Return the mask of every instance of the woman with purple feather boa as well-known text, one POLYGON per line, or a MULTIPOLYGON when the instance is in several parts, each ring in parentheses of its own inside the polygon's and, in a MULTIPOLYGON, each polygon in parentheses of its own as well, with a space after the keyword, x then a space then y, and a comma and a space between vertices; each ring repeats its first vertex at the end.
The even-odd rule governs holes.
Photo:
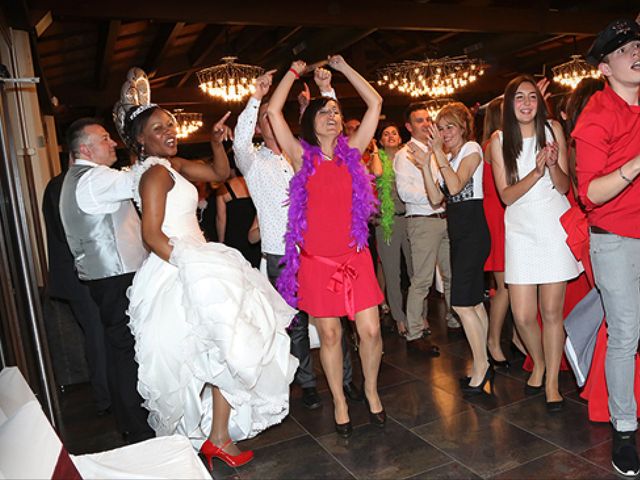
POLYGON ((342 134, 343 120, 339 105, 334 99, 323 97, 312 100, 301 118, 301 140, 294 137, 283 116, 282 109, 294 81, 304 73, 307 65, 302 61, 295 61, 278 86, 269 102, 268 113, 275 136, 297 172, 290 184, 289 213, 284 269, 278 281, 278 289, 289 304, 308 312, 315 320, 321 339, 320 357, 333 398, 336 433, 344 437, 351 436, 352 428, 343 389, 340 316, 346 316, 355 323, 360 337, 359 349, 365 381, 364 389, 369 407, 371 423, 383 428, 386 416, 377 391, 377 379, 381 360, 382 344, 377 306, 383 299, 372 265, 370 253, 367 247, 368 220, 376 210, 376 201, 372 191, 372 178, 366 171, 361 161, 362 154, 373 137, 381 111, 382 97, 340 55, 329 57, 329 66, 346 77, 368 106, 359 129, 349 140, 342 134))

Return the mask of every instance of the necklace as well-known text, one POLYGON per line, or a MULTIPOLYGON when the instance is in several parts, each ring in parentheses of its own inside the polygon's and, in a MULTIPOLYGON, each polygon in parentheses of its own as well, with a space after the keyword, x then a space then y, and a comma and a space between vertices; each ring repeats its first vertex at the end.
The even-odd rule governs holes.
POLYGON ((328 155, 327 155, 323 152, 321 152, 322 157, 326 160, 329 161, 333 160, 332 159, 332 157, 328 155))

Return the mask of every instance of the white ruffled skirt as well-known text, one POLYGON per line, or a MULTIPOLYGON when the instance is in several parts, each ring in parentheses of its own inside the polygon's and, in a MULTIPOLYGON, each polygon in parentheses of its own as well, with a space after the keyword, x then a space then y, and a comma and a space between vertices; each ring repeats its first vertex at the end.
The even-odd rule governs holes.
POLYGON ((158 436, 179 433, 190 438, 197 449, 210 433, 212 417, 211 385, 217 386, 232 408, 229 424, 230 437, 236 441, 253 437, 263 430, 282 421, 289 411, 289 388, 298 364, 297 359, 290 355, 290 340, 285 330, 295 313, 259 271, 252 268, 239 252, 220 243, 207 243, 189 238, 172 240, 174 248, 169 264, 152 253, 137 273, 128 292, 130 327, 135 339, 136 359, 139 365, 138 389, 145 401, 144 405, 150 412, 148 422, 158 436))

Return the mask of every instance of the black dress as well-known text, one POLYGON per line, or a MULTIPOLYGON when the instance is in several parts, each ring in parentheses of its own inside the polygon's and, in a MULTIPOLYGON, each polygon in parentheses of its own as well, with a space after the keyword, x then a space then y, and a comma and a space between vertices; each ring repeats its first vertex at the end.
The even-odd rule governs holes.
POLYGON ((224 242, 227 245, 240 251, 253 267, 259 268, 261 256, 261 249, 260 242, 255 244, 251 244, 248 239, 248 234, 251 227, 256 216, 256 209, 252 200, 250 197, 242 198, 237 197, 228 182, 225 182, 225 186, 232 199, 226 203, 227 214, 226 215, 226 224, 224 242))

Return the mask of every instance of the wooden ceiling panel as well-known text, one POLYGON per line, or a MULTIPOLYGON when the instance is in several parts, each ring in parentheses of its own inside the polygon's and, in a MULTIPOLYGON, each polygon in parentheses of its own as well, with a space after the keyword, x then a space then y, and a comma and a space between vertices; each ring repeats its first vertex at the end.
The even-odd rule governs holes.
MULTIPOLYGON (((572 52, 583 53, 593 40, 593 35, 611 19, 623 15, 635 17, 639 8, 636 2, 617 0, 546 0, 542 2, 523 2, 519 0, 343 0, 334 0, 314 7, 314 15, 301 15, 299 0, 246 0, 240 2, 218 1, 214 6, 200 0, 185 0, 170 3, 146 0, 27 0, 33 19, 40 12, 51 12, 52 22, 36 40, 41 69, 53 95, 59 96, 61 106, 58 111, 65 118, 72 118, 74 111, 109 109, 115 100, 127 70, 134 65, 144 68, 150 76, 154 100, 173 106, 180 105, 215 117, 228 107, 201 94, 196 86, 196 73, 199 69, 220 63, 222 56, 237 55, 240 62, 278 69, 277 77, 298 57, 312 63, 332 53, 342 53, 352 65, 369 80, 375 80, 377 69, 388 63, 430 57, 467 55, 481 58, 491 64, 485 76, 457 96, 467 102, 485 101, 500 92, 508 79, 518 72, 536 73, 549 66, 568 60, 572 52)), ((334 83, 347 108, 356 111, 364 106, 341 75, 335 74, 334 83)), ((390 115, 399 112, 411 99, 382 91, 385 101, 383 109, 390 115)), ((242 107, 233 105, 234 112, 242 107)))

